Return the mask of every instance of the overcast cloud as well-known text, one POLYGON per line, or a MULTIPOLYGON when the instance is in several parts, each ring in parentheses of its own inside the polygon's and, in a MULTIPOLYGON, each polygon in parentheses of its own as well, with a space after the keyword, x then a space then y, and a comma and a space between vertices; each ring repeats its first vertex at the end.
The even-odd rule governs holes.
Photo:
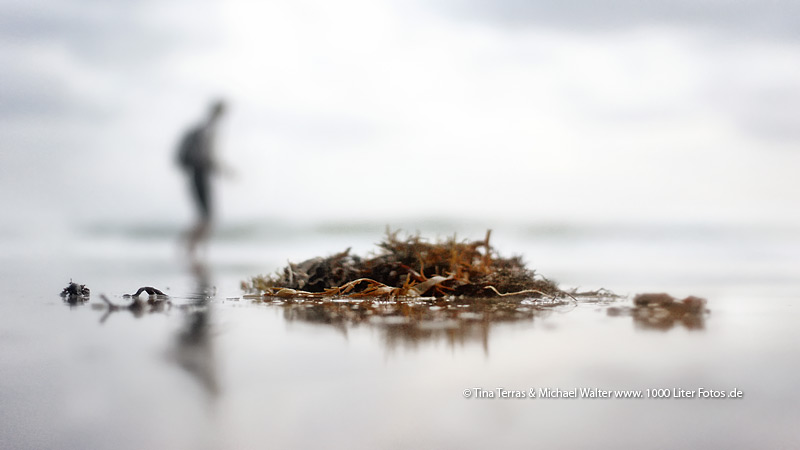
POLYGON ((220 94, 231 100, 232 108, 223 133, 224 157, 241 170, 239 181, 221 185, 225 218, 281 214, 297 217, 493 216, 537 220, 618 217, 640 220, 800 219, 794 211, 800 186, 793 175, 800 160, 800 41, 795 39, 800 8, 791 2, 691 2, 577 1, 555 2, 440 0, 434 2, 318 1, 122 1, 0 2, 0 108, 1 200, 20 211, 81 200, 97 218, 145 209, 160 217, 191 213, 182 181, 171 164, 174 146, 183 129, 201 115, 208 100, 220 94), (60 179, 58 190, 46 181, 60 179))
POLYGON ((669 26, 679 28, 695 28, 738 35, 745 33, 754 36, 769 36, 795 39, 800 37, 800 3, 790 0, 771 0, 767 1, 749 0, 670 0, 666 1, 648 0, 563 0, 559 1, 525 0, 499 0, 493 1, 471 0, 434 0, 433 4, 443 13, 449 16, 479 21, 492 22, 501 27, 520 27, 535 26, 567 29, 576 32, 584 30, 618 30, 622 28, 649 26, 669 26))

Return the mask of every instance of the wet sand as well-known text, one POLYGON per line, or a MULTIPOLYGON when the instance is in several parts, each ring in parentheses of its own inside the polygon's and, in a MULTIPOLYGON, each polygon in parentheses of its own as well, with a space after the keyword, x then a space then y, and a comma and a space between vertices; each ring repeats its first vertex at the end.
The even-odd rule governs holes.
POLYGON ((788 448, 797 445, 794 426, 800 419, 795 375, 800 361, 797 297, 769 279, 748 288, 727 283, 707 283, 709 313, 699 327, 676 322, 670 326, 648 327, 631 314, 609 314, 609 309, 633 306, 630 298, 617 301, 587 301, 543 309, 532 302, 498 318, 472 309, 455 315, 420 304, 405 306, 411 313, 365 316, 348 304, 312 305, 258 302, 243 299, 237 284, 254 270, 251 266, 214 264, 201 270, 170 258, 74 258, 62 257, 3 260, 5 290, 0 307, 0 448, 170 448, 175 449, 272 448, 554 448, 692 448, 788 448), (149 284, 171 295, 170 302, 110 312, 98 296, 104 292, 113 303, 124 306, 131 302, 121 296, 149 284), (93 289, 90 302, 69 305, 58 294, 68 281, 68 274, 93 289), (639 391, 670 398, 582 398, 580 389, 639 391), (575 391, 578 398, 500 398, 514 391, 528 393, 575 391), (741 390, 743 398, 703 398, 702 392, 741 390))

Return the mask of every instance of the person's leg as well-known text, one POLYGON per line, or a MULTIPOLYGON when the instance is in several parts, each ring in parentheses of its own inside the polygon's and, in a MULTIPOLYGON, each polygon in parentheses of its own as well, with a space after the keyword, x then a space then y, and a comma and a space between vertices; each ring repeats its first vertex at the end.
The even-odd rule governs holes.
POLYGON ((188 254, 194 259, 198 245, 206 241, 209 233, 211 218, 211 204, 209 184, 210 178, 207 171, 198 170, 194 172, 192 182, 193 192, 199 215, 197 224, 189 231, 187 238, 188 254))
POLYGON ((194 194, 201 220, 206 222, 210 221, 211 215, 210 181, 210 177, 208 171, 202 170, 196 170, 193 175, 193 187, 194 194))

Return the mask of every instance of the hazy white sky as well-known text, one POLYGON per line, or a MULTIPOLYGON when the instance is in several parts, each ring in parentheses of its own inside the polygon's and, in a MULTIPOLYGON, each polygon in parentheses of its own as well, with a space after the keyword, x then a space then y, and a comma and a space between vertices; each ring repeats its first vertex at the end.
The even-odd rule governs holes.
POLYGON ((230 98, 231 112, 223 130, 221 156, 239 172, 235 180, 220 180, 218 198, 224 219, 269 216, 345 219, 349 218, 466 217, 558 221, 578 220, 799 221, 800 183, 795 175, 800 162, 800 7, 789 1, 772 2, 581 0, 558 2, 448 0, 426 1, 156 1, 45 0, 0 2, 0 136, 2 201, 7 211, 64 213, 66 206, 94 219, 131 216, 185 219, 191 212, 186 189, 173 164, 174 147, 184 128, 200 117, 212 96, 230 98))

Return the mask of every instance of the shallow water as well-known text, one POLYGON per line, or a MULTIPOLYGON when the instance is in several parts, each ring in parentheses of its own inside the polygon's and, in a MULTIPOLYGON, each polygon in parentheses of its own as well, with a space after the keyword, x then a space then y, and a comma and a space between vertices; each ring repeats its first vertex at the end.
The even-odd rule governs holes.
POLYGON ((179 259, 171 236, 133 236, 124 232, 75 234, 56 249, 37 249, 35 241, 5 235, 2 260, 4 293, 0 306, 0 448, 9 448, 349 448, 620 448, 726 447, 731 448, 794 448, 799 444, 794 428, 800 419, 796 375, 800 359, 798 317, 800 235, 789 230, 680 228, 584 229, 499 228, 492 237, 502 254, 521 253, 532 267, 570 287, 609 288, 624 295, 651 290, 706 297, 710 311, 699 330, 679 325, 665 329, 648 328, 628 317, 610 317, 608 307, 630 304, 630 300, 585 302, 540 310, 531 307, 512 320, 492 321, 475 314, 459 320, 437 316, 421 322, 378 319, 355 321, 324 314, 310 307, 253 302, 242 298, 237 284, 248 276, 273 270, 290 258, 294 261, 351 247, 363 254, 381 237, 369 227, 353 231, 325 229, 275 237, 222 235, 212 246, 207 267, 192 267, 179 259), (742 391, 742 398, 476 398, 478 388, 498 395, 497 388, 539 393, 539 389, 670 390, 742 391), (146 284, 158 287, 172 296, 172 307, 136 315, 126 310, 108 312, 98 295, 105 292, 119 306, 130 302, 120 296, 146 284), (92 288, 91 302, 69 306, 57 295, 71 278, 92 288))

